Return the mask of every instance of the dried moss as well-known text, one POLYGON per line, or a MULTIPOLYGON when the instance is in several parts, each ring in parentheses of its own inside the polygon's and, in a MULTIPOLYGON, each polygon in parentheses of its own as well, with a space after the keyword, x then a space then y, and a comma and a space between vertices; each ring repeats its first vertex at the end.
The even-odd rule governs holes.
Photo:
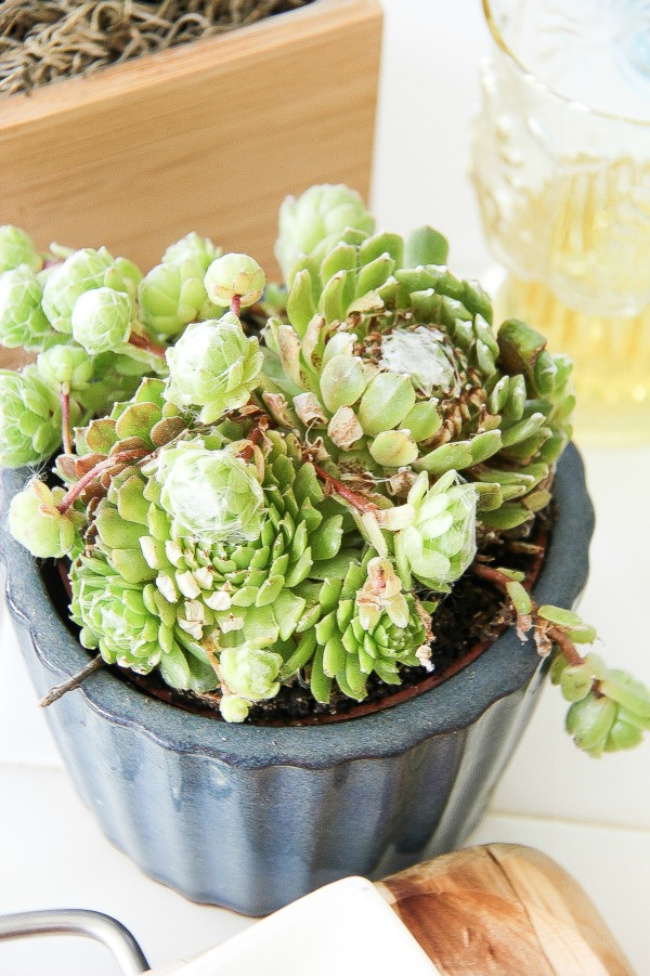
POLYGON ((6 0, 0 6, 0 98, 39 87, 55 81, 88 74, 105 67, 245 26, 267 17, 304 6, 314 0, 163 0, 159 2, 136 2, 129 0, 6 0))

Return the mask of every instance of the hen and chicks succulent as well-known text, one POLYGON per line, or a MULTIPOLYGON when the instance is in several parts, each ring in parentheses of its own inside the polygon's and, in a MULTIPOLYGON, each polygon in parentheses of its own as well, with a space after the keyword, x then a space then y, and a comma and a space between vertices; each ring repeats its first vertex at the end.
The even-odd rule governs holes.
MULTIPOLYGON (((446 268, 447 244, 438 232, 424 227, 407 238, 379 232, 358 195, 345 187, 316 187, 282 207, 277 252, 286 287, 268 286, 260 265, 246 255, 224 254, 194 233, 169 248, 160 264, 144 277, 133 264, 102 249, 39 255, 22 230, 0 229, 0 342, 38 354, 21 372, 0 371, 0 461, 7 466, 41 465, 63 444, 54 468, 65 487, 50 488, 37 477, 11 502, 10 529, 37 557, 70 557, 71 617, 80 626, 80 642, 108 662, 145 674, 157 668, 167 685, 215 698, 226 721, 245 721, 253 704, 274 698, 282 684, 307 683, 315 700, 327 703, 333 691, 362 702, 372 674, 388 685, 400 685, 404 666, 428 672, 438 606, 459 578, 476 567, 482 542, 523 531, 550 502, 555 464, 571 436, 571 362, 547 351, 544 337, 517 320, 493 330, 491 302, 478 285, 456 279, 446 268)), ((490 567, 491 581, 503 589, 520 630, 535 634, 542 654, 556 647, 553 674, 571 705, 568 727, 578 743, 594 754, 634 745, 650 725, 650 696, 640 684, 574 648, 595 634, 570 612, 534 605, 515 571, 490 567)))

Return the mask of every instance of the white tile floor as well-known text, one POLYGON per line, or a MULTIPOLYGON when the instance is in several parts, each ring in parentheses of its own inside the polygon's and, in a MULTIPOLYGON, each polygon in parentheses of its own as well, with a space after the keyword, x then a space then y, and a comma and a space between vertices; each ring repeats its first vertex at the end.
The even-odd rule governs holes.
MULTIPOLYGON (((241 931, 252 922, 227 911, 194 905, 145 877, 104 839, 93 819, 76 797, 63 769, 4 620, 0 648, 0 913, 49 906, 91 907, 115 915, 135 932, 152 964, 160 965, 193 955, 241 931)), ((650 744, 629 754, 593 761, 579 754, 562 731, 563 704, 555 691, 548 688, 529 728, 494 797, 491 811, 472 838, 472 842, 516 842, 538 847, 570 871, 589 893, 640 975, 650 976, 650 744)), ((451 264, 469 274, 479 274, 489 262, 466 172, 469 117, 477 96, 477 64, 486 43, 479 0, 384 0, 386 28, 373 200, 381 225, 403 232, 428 221, 444 230, 452 240, 451 264)), ((584 452, 598 523, 592 549, 592 572, 581 610, 600 632, 605 654, 650 683, 650 659, 644 614, 650 592, 650 523, 647 498, 650 481, 650 446, 637 450, 584 452)), ((48 976, 114 976, 116 970, 102 948, 74 940, 47 940, 29 945, 0 945, 0 973, 29 976, 47 971, 48 976)))

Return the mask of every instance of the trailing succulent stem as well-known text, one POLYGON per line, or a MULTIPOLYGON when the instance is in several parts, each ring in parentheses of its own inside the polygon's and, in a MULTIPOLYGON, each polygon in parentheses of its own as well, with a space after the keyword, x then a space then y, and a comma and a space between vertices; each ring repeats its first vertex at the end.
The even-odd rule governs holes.
POLYGON ((36 361, 17 373, 0 370, 0 461, 7 466, 40 465, 63 447, 53 469, 63 486, 35 478, 11 501, 10 531, 37 556, 70 559, 71 617, 80 627, 80 642, 102 661, 145 674, 156 670, 167 684, 218 703, 224 720, 240 723, 284 686, 305 688, 323 705, 344 697, 363 702, 372 686, 401 684, 407 668, 430 672, 438 611, 458 580, 469 572, 501 591, 520 636, 532 635, 540 655, 553 655, 551 675, 571 704, 566 726, 578 745, 594 755, 636 744, 650 724, 650 696, 636 680, 576 648, 596 634, 569 610, 534 604, 519 573, 487 562, 491 543, 527 539, 536 517, 550 502, 556 463, 571 435, 571 362, 547 350, 544 337, 516 319, 493 326, 491 301, 477 284, 457 279, 446 269, 447 241, 426 226, 408 237, 378 231, 358 195, 347 188, 325 186, 283 204, 277 252, 286 284, 268 286, 259 264, 245 254, 224 254, 210 241, 192 233, 169 248, 148 275, 102 248, 38 254, 27 235, 14 228, 0 229, 0 342, 36 353, 36 361))
POLYGON ((551 681, 559 686, 565 699, 571 703, 566 722, 567 730, 582 749, 594 756, 599 756, 604 752, 631 748, 640 742, 644 731, 650 729, 650 695, 643 685, 624 671, 607 668, 602 659, 593 653, 581 656, 575 644, 591 644, 597 638, 594 629, 585 624, 579 616, 571 611, 548 605, 538 606, 521 584, 521 575, 475 562, 472 566, 472 573, 491 583, 508 596, 521 639, 531 634, 541 656, 552 655, 551 681))

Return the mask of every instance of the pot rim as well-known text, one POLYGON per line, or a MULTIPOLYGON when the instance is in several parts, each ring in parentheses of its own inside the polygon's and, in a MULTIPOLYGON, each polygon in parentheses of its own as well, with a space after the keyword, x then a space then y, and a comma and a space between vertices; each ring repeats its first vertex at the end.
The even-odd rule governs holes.
MULTIPOLYGON (((191 714, 147 695, 103 669, 86 680, 81 688, 67 694, 82 695, 90 708, 112 723, 131 728, 173 751, 208 755, 239 768, 261 768, 273 765, 288 765, 316 769, 332 766, 358 758, 381 758, 400 754, 429 737, 462 730, 477 720, 497 700, 525 689, 542 664, 531 640, 522 643, 510 627, 479 657, 445 682, 415 697, 371 714, 330 724, 280 727, 276 726, 229 725, 206 716, 191 714)), ((34 473, 29 468, 5 470, 0 474, 0 562, 11 569, 6 574, 6 601, 14 620, 28 632, 39 661, 51 674, 54 685, 77 673, 88 661, 87 652, 81 648, 55 610, 34 558, 8 533, 7 512, 11 498, 34 473)), ((533 590, 535 601, 571 608, 583 590, 588 575, 588 548, 594 525, 594 511, 587 492, 583 463, 575 445, 569 444, 558 464, 554 486, 558 512, 545 561, 533 590)))

